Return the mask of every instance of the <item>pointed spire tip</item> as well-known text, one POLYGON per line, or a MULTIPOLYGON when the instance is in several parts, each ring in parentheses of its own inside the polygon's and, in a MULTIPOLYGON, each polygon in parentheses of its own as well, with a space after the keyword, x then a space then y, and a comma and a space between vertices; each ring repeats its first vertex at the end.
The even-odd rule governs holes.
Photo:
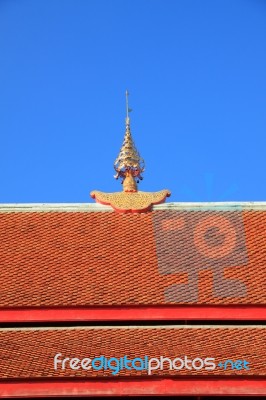
POLYGON ((118 177, 122 178, 122 181, 124 188, 125 191, 137 191, 137 187, 136 183, 138 183, 139 179, 142 180, 141 172, 144 172, 144 160, 140 156, 136 148, 131 135, 130 128, 130 122, 129 113, 131 110, 128 105, 128 97, 129 93, 126 89, 126 130, 123 143, 118 156, 114 163, 114 167, 117 173, 115 177, 117 179, 118 177), (126 185, 127 189, 125 189, 126 185))

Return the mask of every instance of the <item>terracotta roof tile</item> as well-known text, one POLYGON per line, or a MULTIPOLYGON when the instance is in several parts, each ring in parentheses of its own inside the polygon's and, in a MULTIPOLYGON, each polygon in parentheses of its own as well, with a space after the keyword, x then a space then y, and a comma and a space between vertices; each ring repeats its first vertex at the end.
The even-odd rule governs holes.
POLYGON ((209 211, 159 210, 150 213, 122 215, 112 212, 20 212, 0 213, 0 307, 12 307, 120 305, 150 305, 191 303, 204 304, 266 304, 266 211, 209 211))
MULTIPOLYGON (((92 328, 50 329, 0 330, 0 379, 23 378, 34 379, 32 378, 84 377, 88 378, 106 376, 114 376, 110 370, 92 370, 85 371, 81 369, 75 371, 66 364, 66 369, 54 369, 54 355, 62 353, 61 359, 66 357, 82 359, 86 357, 92 358, 101 356, 121 358, 126 355, 130 359, 137 357, 158 357, 163 356, 173 359, 177 357, 182 358, 186 356, 190 359, 211 357, 215 359, 216 368, 210 371, 193 369, 189 370, 184 368, 178 371, 168 369, 152 371, 152 375, 202 375, 206 376, 219 375, 225 376, 231 375, 266 376, 266 341, 265 328, 259 327, 246 328, 218 327, 214 328, 192 327, 156 327, 141 327, 122 328, 92 328), (245 360, 249 363, 248 368, 236 369, 218 367, 219 361, 224 363, 227 359, 236 360, 245 360)), ((147 371, 140 371, 123 369, 116 376, 124 376, 147 375, 147 371)))

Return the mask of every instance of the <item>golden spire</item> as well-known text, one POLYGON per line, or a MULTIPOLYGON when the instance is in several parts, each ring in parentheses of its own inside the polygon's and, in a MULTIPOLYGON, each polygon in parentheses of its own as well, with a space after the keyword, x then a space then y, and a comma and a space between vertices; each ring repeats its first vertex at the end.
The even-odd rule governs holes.
POLYGON ((123 186, 123 191, 119 192, 109 193, 93 190, 90 194, 97 202, 106 205, 110 205, 116 212, 126 213, 130 212, 135 213, 140 213, 150 211, 153 205, 163 203, 166 198, 170 196, 170 191, 166 189, 155 192, 146 192, 138 191, 137 184, 142 178, 141 174, 144 170, 144 161, 140 156, 136 148, 131 135, 129 113, 131 111, 128 105, 128 91, 126 91, 126 129, 123 143, 118 156, 114 163, 114 167, 117 173, 115 176, 116 179, 121 178, 123 186))
POLYGON ((124 138, 123 143, 118 156, 114 163, 114 167, 117 173, 115 176, 116 179, 121 178, 122 180, 123 188, 125 192, 137 192, 137 183, 144 178, 140 175, 145 170, 144 161, 140 156, 136 148, 133 140, 131 134, 130 127, 130 123, 129 112, 131 111, 128 106, 128 97, 129 93, 126 90, 126 129, 124 138))

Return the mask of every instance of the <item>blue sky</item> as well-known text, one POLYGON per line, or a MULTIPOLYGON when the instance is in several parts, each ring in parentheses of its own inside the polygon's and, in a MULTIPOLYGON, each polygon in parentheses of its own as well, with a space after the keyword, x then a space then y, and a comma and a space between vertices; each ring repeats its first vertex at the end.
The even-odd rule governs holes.
POLYGON ((0 128, 1 142, 0 171, 0 203, 61 202, 94 202, 89 196, 90 190, 121 191, 121 184, 114 179, 113 163, 122 144, 125 118, 125 90, 129 89, 130 97, 132 135, 136 145, 147 166, 139 190, 154 191, 167 188, 172 191, 171 201, 266 201, 266 156, 266 1, 255 0, 0 0, 0 128))

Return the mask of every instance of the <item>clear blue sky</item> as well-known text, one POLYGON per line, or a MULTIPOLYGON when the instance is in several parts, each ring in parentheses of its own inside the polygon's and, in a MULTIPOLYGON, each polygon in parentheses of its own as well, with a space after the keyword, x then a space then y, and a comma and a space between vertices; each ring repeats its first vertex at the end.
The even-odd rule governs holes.
POLYGON ((139 190, 154 191, 167 188, 173 192, 169 201, 266 201, 266 1, 260 0, 21 0, 0 0, 0 126, 1 144, 0 167, 0 203, 48 202, 94 202, 89 196, 90 190, 121 191, 121 184, 113 178, 113 164, 123 141, 125 110, 125 89, 130 91, 131 122, 133 138, 140 153, 146 163, 146 169, 139 190))

